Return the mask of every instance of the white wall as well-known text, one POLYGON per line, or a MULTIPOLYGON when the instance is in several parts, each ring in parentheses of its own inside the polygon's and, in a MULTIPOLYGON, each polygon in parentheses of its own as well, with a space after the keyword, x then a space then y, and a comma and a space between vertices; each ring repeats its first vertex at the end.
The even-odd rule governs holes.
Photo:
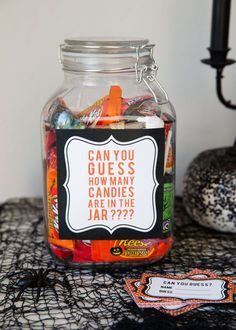
MULTIPOLYGON (((0 39, 1 43, 0 54, 0 129, 1 163, 0 180, 1 184, 0 201, 15 196, 32 196, 41 195, 41 162, 39 120, 41 109, 48 98, 60 83, 63 75, 57 60, 57 47, 65 37, 94 35, 121 36, 144 36, 156 43, 156 59, 160 66, 158 76, 175 106, 178 116, 177 147, 177 194, 181 193, 183 175, 190 160, 202 150, 232 144, 235 137, 236 112, 227 110, 218 102, 215 92, 215 71, 200 63, 200 59, 208 57, 206 48, 209 44, 211 12, 211 0, 121 0, 117 1, 105 0, 1 0, 0 5, 0 39)), ((224 86, 225 94, 236 101, 236 64, 226 70, 226 77, 224 86)), ((233 47, 230 56, 236 58, 236 1, 232 1, 230 46, 233 47)))

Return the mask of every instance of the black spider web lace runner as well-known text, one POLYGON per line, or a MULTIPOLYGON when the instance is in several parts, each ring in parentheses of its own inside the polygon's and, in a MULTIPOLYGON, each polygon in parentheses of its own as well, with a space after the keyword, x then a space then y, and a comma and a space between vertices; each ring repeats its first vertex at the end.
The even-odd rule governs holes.
POLYGON ((173 317, 163 314, 153 309, 139 309, 123 288, 124 277, 132 277, 139 278, 143 272, 170 273, 174 274, 187 272, 195 268, 216 270, 219 274, 232 275, 235 270, 236 260, 236 250, 235 235, 223 234, 201 227, 189 219, 184 210, 180 199, 176 200, 175 243, 172 252, 163 260, 155 265, 121 270, 68 270, 64 266, 56 264, 46 250, 43 239, 42 204, 41 199, 12 199, 1 206, 0 213, 0 328, 5 329, 143 329, 208 329, 236 329, 236 310, 233 304, 206 305, 197 309, 177 317, 173 317), (26 288, 18 298, 20 290, 24 285, 21 270, 30 269, 30 273, 25 274, 25 276, 33 276, 36 272, 49 270, 46 278, 50 280, 51 286, 41 285, 40 292, 35 288, 26 288))

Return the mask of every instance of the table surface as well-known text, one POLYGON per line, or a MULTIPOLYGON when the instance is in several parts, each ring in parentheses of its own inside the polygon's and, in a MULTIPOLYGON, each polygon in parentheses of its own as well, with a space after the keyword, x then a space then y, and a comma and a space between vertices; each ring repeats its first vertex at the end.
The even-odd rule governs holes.
POLYGON ((235 235, 217 232, 200 226, 190 219, 184 209, 181 199, 177 197, 175 211, 175 242, 171 253, 155 265, 119 270, 98 270, 94 269, 80 270, 71 270, 62 265, 56 264, 46 249, 43 238, 42 199, 12 199, 0 206, 0 328, 5 329, 143 329, 216 329, 236 329, 236 310, 233 304, 210 304, 176 317, 163 314, 152 308, 139 309, 123 288, 125 277, 140 278, 143 272, 153 272, 161 274, 179 274, 188 272, 195 268, 215 270, 220 275, 233 275, 235 271, 236 259, 236 248, 235 235), (48 275, 52 280, 56 278, 64 283, 67 279, 71 286, 71 290, 58 284, 51 287, 41 287, 40 300, 36 302, 37 289, 29 288, 24 291, 18 301, 20 272, 26 269, 43 270, 52 269, 48 275))

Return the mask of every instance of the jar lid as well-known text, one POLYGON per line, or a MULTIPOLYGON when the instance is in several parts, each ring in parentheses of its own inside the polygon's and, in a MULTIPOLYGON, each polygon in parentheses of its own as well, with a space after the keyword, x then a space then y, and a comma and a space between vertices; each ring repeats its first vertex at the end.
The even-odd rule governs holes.
POLYGON ((65 43, 60 46, 60 59, 64 70, 73 71, 95 71, 99 72, 104 71, 127 71, 134 70, 138 55, 139 59, 139 64, 149 64, 153 62, 152 54, 152 50, 155 45, 154 44, 150 44, 148 39, 140 38, 105 38, 75 38, 65 39, 65 43))

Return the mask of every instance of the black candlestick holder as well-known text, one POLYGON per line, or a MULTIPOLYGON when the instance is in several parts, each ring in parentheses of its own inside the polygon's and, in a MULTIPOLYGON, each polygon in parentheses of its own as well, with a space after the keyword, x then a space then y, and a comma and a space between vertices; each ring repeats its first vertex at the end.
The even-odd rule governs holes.
POLYGON ((227 54, 230 49, 229 48, 225 50, 214 50, 210 48, 208 48, 209 51, 211 56, 210 59, 204 59, 203 58, 202 63, 209 65, 213 68, 216 69, 216 89, 217 95, 222 104, 228 108, 234 110, 236 110, 236 105, 232 104, 230 100, 226 100, 223 94, 222 89, 222 79, 224 78, 223 73, 224 67, 235 63, 235 60, 231 59, 227 59, 227 54))
POLYGON ((236 62, 232 59, 227 59, 227 55, 230 49, 227 45, 228 45, 229 24, 230 18, 230 14, 231 0, 213 0, 212 17, 211 40, 211 45, 208 49, 210 53, 210 58, 201 60, 203 63, 209 65, 216 70, 216 87, 217 95, 222 104, 228 108, 234 110, 236 109, 236 105, 232 104, 230 100, 226 100, 223 94, 222 89, 222 79, 224 78, 223 73, 224 68, 236 62))

